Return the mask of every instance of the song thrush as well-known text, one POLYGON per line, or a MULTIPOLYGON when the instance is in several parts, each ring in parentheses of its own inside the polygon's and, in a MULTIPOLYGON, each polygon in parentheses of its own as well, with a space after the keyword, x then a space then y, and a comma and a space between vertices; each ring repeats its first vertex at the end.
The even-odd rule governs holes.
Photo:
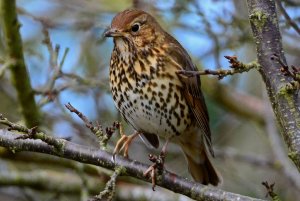
MULTIPOLYGON (((179 145, 183 151, 188 162, 189 171, 195 180, 204 184, 209 184, 216 185, 220 182, 220 178, 209 159, 207 148, 213 156, 211 145, 211 135, 208 114, 204 98, 200 88, 200 79, 198 76, 188 77, 177 73, 181 70, 197 71, 185 49, 181 46, 179 42, 166 32, 162 28, 154 18, 149 14, 141 10, 133 9, 128 9, 114 16, 110 27, 105 33, 105 37, 113 37, 114 45, 110 63, 110 86, 115 104, 125 120, 132 125, 137 132, 131 137, 122 137, 122 143, 127 140, 130 142, 135 136, 139 135, 156 148, 160 145, 158 135, 179 145)), ((117 146, 120 147, 120 140, 117 146)))

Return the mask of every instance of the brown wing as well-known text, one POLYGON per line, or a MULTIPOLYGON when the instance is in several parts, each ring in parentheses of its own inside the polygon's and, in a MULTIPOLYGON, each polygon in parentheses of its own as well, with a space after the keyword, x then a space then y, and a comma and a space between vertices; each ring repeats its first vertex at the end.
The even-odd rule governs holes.
MULTIPOLYGON (((199 126, 204 133, 205 140, 210 152, 214 157, 214 153, 212 148, 211 139, 211 134, 209 124, 209 119, 207 109, 203 95, 201 89, 201 84, 199 76, 187 77, 183 75, 178 75, 179 78, 183 85, 182 91, 193 114, 199 126)), ((174 38, 170 36, 170 38, 168 37, 170 47, 169 49, 169 53, 172 59, 181 66, 183 70, 193 71, 197 71, 197 68, 196 68, 188 54, 182 46, 174 38)))

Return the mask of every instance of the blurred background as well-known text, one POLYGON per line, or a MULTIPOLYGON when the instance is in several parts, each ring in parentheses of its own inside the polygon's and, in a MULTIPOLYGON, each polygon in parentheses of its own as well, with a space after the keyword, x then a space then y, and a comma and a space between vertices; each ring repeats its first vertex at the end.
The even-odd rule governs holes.
MULTIPOLYGON (((199 69, 230 68, 224 55, 236 55, 240 61, 247 63, 256 59, 256 53, 248 17, 246 0, 166 0, 162 1, 112 0, 17 0, 19 22, 23 25, 20 30, 22 35, 25 60, 36 95, 36 100, 42 111, 42 124, 47 133, 62 138, 81 144, 93 147, 98 147, 97 139, 78 117, 66 110, 64 104, 69 102, 92 121, 100 123, 104 129, 112 125, 114 121, 121 120, 110 95, 108 77, 110 56, 113 46, 112 39, 103 38, 103 33, 116 13, 133 6, 143 9, 151 13, 161 23, 162 27, 174 36, 186 49, 199 69), (61 75, 56 73, 61 70, 61 75)), ((232 192, 264 199, 267 191, 261 184, 264 180, 276 184, 274 189, 282 200, 299 201, 300 181, 299 174, 288 158, 285 144, 277 129, 262 78, 257 71, 253 70, 247 73, 227 77, 219 81, 215 76, 202 76, 202 86, 208 107, 214 147, 217 156, 212 161, 223 176, 223 183, 219 188, 232 192)), ((14 153, 0 147, 0 200, 83 200, 102 191, 112 172, 104 169, 46 155, 26 152, 14 153)), ((188 198, 158 187, 152 192, 150 184, 126 177, 119 177, 117 185, 117 194, 115 200, 189 200, 188 198)), ((16 92, 11 83, 9 70, 0 73, 0 112, 11 121, 21 123, 21 116, 17 106, 16 92)), ((299 66, 300 60, 299 34, 289 26, 279 10, 279 21, 281 29, 285 54, 289 65, 299 66)), ((177 146, 171 145, 168 149, 165 168, 182 176, 190 178, 184 158, 177 146)), ((147 147, 137 137, 129 151, 130 158, 150 164, 148 160, 148 153, 159 153, 160 149, 154 150, 147 147)), ((296 0, 281 0, 282 4, 295 23, 300 24, 300 2, 296 0)), ((5 50, 2 31, 0 26, 0 59, 5 60, 5 50)), ((119 136, 115 133, 109 143, 110 152, 119 136)), ((130 126, 123 122, 127 135, 134 131, 130 126)))

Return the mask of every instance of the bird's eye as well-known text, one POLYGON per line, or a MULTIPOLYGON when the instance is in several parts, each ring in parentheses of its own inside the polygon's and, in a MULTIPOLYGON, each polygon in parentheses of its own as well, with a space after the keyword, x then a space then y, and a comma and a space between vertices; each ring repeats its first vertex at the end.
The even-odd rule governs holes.
POLYGON ((138 32, 140 28, 140 25, 136 23, 137 24, 133 24, 131 28, 131 31, 134 32, 138 32))

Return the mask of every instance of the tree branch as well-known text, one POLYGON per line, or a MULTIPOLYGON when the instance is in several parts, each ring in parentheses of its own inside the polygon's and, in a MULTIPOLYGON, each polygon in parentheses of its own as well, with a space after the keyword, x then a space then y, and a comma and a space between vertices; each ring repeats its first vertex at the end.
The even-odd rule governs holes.
POLYGON ((297 25, 291 18, 286 11, 282 4, 280 0, 275 0, 278 7, 280 11, 283 15, 287 22, 287 24, 289 24, 300 36, 300 29, 297 25))
MULTIPOLYGON (((264 114, 266 121, 266 132, 270 142, 271 149, 272 149, 275 160, 279 162, 280 165, 281 163, 282 169, 282 173, 288 180, 291 184, 293 186, 297 189, 300 190, 300 176, 296 168, 293 164, 288 158, 285 154, 282 143, 281 142, 280 136, 276 128, 274 116, 272 112, 271 107, 268 102, 265 102, 265 116, 264 114)), ((265 92, 264 95, 265 99, 267 99, 267 96, 265 92)))
MULTIPOLYGON (((20 135, 11 131, 0 130, 0 146, 2 146, 17 151, 30 151, 54 155, 84 163, 92 164, 112 170, 116 167, 122 166, 123 170, 120 175, 134 177, 146 181, 151 182, 143 176, 143 172, 148 168, 148 166, 139 162, 126 159, 122 157, 116 157, 115 163, 111 160, 112 154, 99 149, 93 149, 89 147, 72 143, 62 139, 58 139, 52 138, 56 141, 61 144, 59 153, 55 147, 39 140, 27 139, 17 139, 20 135)), ((229 200, 252 201, 257 201, 261 200, 228 192, 212 187, 199 184, 188 180, 167 171, 164 172, 157 181, 157 185, 161 186, 174 192, 182 194, 194 199, 202 201, 207 200, 214 201, 229 200)))
POLYGON ((226 70, 222 69, 214 70, 206 69, 202 71, 193 71, 179 70, 177 73, 188 77, 202 75, 217 75, 219 80, 229 75, 233 75, 239 73, 247 72, 252 69, 255 68, 259 68, 259 66, 257 62, 255 61, 248 64, 245 64, 239 61, 236 56, 224 56, 229 62, 231 64, 230 68, 232 68, 230 70, 226 70))
POLYGON ((274 201, 281 201, 278 196, 274 191, 274 189, 275 183, 271 184, 270 184, 266 181, 261 183, 263 184, 261 185, 265 186, 265 187, 267 191, 267 195, 269 195, 272 199, 274 201))
POLYGON ((31 87, 29 75, 27 71, 24 59, 23 52, 22 42, 19 30, 21 26, 18 21, 16 11, 16 4, 15 0, 0 0, 0 9, 2 21, 4 35, 4 39, 6 44, 7 52, 7 61, 15 61, 9 64, 9 68, 11 69, 12 81, 15 88, 17 92, 19 103, 21 108, 21 112, 27 126, 31 127, 39 125, 40 121, 39 114, 39 110, 34 99, 34 95, 33 91, 31 87))
MULTIPOLYGON (((26 186, 30 187, 34 189, 51 191, 56 192, 67 194, 69 193, 78 195, 82 188, 83 188, 81 178, 77 174, 65 171, 60 172, 52 170, 47 170, 35 169, 31 171, 23 171, 11 170, 8 172, 4 171, 0 171, 0 186, 18 186, 22 187, 26 186)), ((97 193, 100 189, 104 188, 106 180, 104 181, 98 177, 93 177, 85 175, 89 181, 86 187, 90 193, 97 193)))
POLYGON ((292 77, 286 76, 281 72, 281 64, 277 61, 271 60, 272 55, 276 54, 285 64, 286 62, 282 47, 281 36, 279 29, 275 3, 274 1, 256 0, 247 0, 249 12, 249 16, 253 34, 257 47, 257 53, 258 61, 261 67, 259 70, 265 82, 270 100, 277 120, 279 124, 281 133, 284 137, 286 143, 289 149, 289 156, 293 161, 300 172, 300 99, 296 90, 287 90, 293 79, 292 77))

